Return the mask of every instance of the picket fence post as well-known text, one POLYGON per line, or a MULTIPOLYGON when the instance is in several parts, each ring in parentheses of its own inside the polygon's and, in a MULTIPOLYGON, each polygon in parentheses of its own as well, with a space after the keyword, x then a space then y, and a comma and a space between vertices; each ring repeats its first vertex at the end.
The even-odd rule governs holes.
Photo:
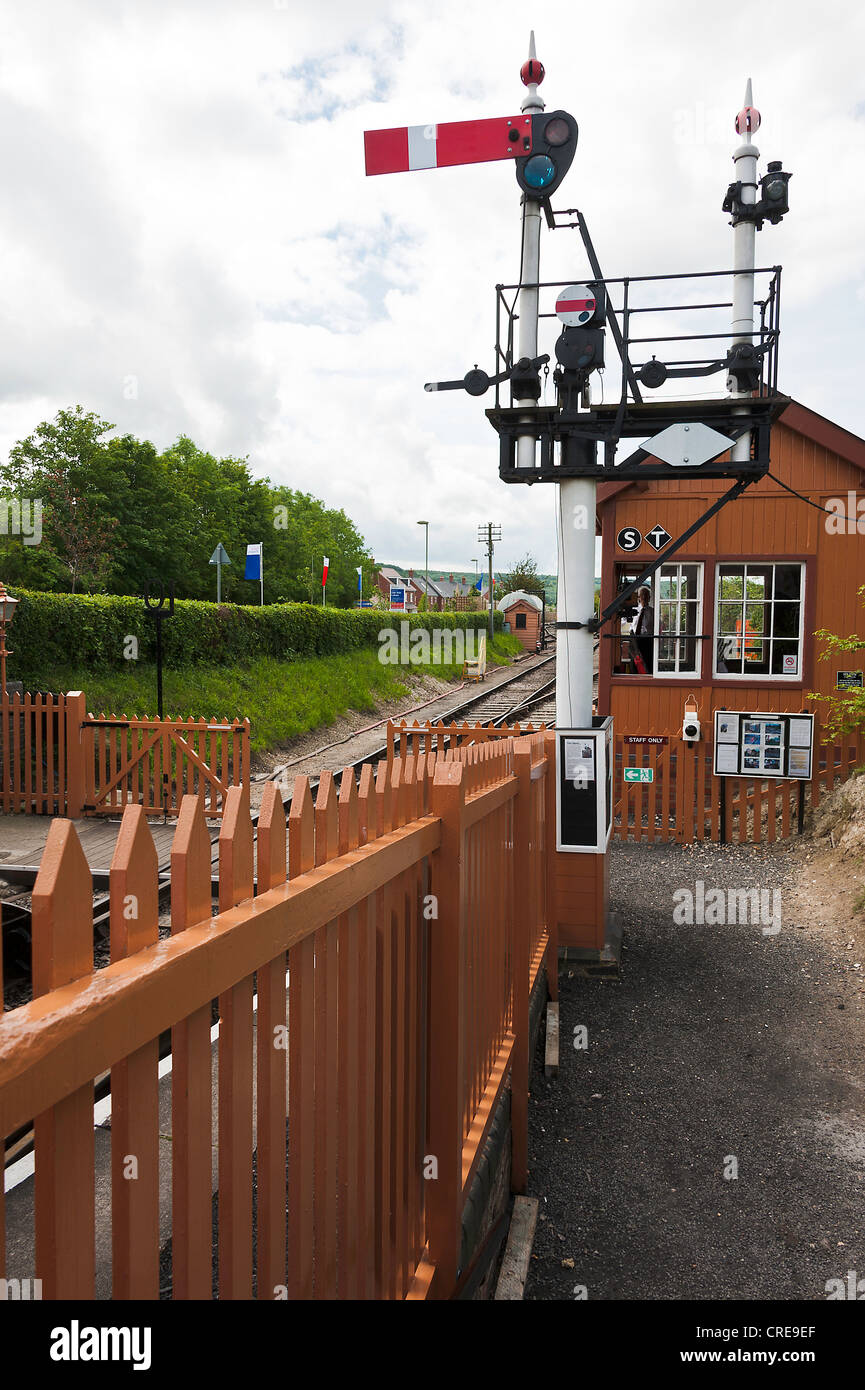
POLYGON ((436 1161, 437 1173, 427 1189, 429 1249, 436 1271, 432 1292, 447 1299, 457 1283, 461 1233, 462 1183, 464 1040, 462 997, 462 918, 464 859, 465 768, 460 762, 437 762, 431 789, 431 813, 441 819, 441 841, 431 860, 431 887, 438 911, 429 936, 429 1050, 436 1063, 429 1078, 429 1156, 436 1161))
MULTIPOLYGON (((81 818, 87 797, 82 725, 86 719, 86 695, 80 691, 72 691, 67 694, 65 705, 66 733, 66 806, 65 815, 70 819, 81 818)), ((63 769, 59 768, 59 783, 62 789, 63 769)))

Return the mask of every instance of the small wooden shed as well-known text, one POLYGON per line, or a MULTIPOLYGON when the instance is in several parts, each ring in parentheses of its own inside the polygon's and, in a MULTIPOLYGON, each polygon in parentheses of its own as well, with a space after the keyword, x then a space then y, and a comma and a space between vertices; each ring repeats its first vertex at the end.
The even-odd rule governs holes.
POLYGON ((541 598, 522 590, 516 590, 504 596, 497 605, 510 629, 511 633, 517 636, 525 649, 534 653, 542 635, 543 604, 541 598))

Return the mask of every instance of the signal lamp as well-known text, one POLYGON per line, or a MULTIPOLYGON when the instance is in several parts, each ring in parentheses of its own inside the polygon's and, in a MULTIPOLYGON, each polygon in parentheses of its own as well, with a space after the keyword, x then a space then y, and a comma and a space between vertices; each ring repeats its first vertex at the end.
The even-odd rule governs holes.
POLYGON ((760 181, 762 196, 760 202, 760 209, 762 216, 773 224, 777 224, 789 210, 788 184, 791 174, 784 172, 780 161, 770 161, 767 167, 768 171, 760 181))
POLYGON ((569 169, 575 153, 578 136, 577 122, 568 112, 558 111, 547 114, 532 114, 531 152, 516 159, 516 175, 518 184, 529 199, 540 202, 556 191, 569 169))

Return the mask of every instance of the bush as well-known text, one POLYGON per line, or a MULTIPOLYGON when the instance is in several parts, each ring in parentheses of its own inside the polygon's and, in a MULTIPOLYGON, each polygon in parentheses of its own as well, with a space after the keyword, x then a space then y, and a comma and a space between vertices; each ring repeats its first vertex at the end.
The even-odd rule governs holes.
MULTIPOLYGON (((407 620, 411 628, 487 629, 488 615, 482 612, 404 615, 380 609, 340 609, 293 603, 251 607, 177 599, 173 615, 163 622, 163 656, 166 667, 242 664, 267 656, 281 659, 338 654, 378 645, 379 630, 407 620)), ((155 621, 146 611, 142 600, 136 597, 75 595, 21 590, 10 590, 20 601, 10 633, 14 655, 10 670, 19 680, 49 682, 53 668, 73 665, 98 671, 125 669, 130 661, 130 638, 137 639, 137 660, 155 661, 155 621)), ((502 630, 502 613, 495 612, 496 631, 502 630)))

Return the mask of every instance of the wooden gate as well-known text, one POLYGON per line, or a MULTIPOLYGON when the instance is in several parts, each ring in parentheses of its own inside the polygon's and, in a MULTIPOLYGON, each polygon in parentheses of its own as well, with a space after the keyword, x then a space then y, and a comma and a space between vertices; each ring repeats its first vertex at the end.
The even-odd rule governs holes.
POLYGON ((0 811, 52 815, 65 813, 67 776, 66 759, 66 696, 59 694, 26 694, 0 699, 0 811))
POLYGON ((249 720, 225 722, 147 718, 96 717, 88 713, 80 725, 84 778, 84 814, 119 816, 127 804, 140 804, 147 814, 177 815, 184 794, 202 795, 206 817, 222 817, 227 793, 230 786, 248 784, 250 772, 250 729, 249 720))

